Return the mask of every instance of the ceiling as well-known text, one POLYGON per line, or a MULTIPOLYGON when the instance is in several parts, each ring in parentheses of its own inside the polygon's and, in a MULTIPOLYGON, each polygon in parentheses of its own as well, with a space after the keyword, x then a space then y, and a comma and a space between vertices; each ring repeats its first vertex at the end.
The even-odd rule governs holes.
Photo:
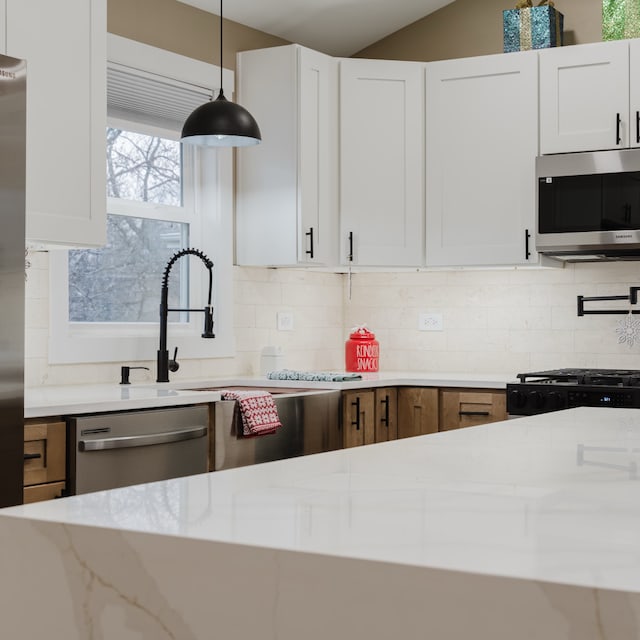
MULTIPOLYGON (((392 33, 449 4, 455 0, 261 0, 234 0, 224 3, 223 14, 225 18, 282 38, 337 57, 347 57, 392 33)), ((177 0, 184 3, 219 15, 220 0, 177 0)))

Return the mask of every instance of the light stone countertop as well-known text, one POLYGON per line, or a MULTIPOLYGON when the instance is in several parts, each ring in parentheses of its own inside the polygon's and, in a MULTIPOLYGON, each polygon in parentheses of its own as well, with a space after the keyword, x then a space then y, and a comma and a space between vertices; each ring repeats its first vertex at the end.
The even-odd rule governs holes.
POLYGON ((624 640, 640 637, 640 409, 579 408, 470 428, 7 509, 0 511, 0 612, 13 638, 31 638, 48 629, 48 638, 134 638, 139 637, 195 639, 217 637, 241 640, 260 636, 289 640, 352 639, 517 640, 537 639, 624 640), (28 601, 33 615, 25 616, 23 602, 28 601))
POLYGON ((504 389, 507 382, 515 381, 515 374, 480 374, 389 372, 387 373, 363 374, 363 380, 344 382, 320 382, 272 380, 262 377, 235 377, 192 380, 176 380, 169 383, 133 383, 129 385, 111 384, 44 386, 25 388, 25 418, 37 418, 41 417, 176 406, 189 404, 213 402, 220 399, 219 391, 197 391, 197 389, 212 387, 220 388, 244 385, 259 388, 295 388, 309 390, 338 389, 355 389, 385 386, 426 386, 504 389))

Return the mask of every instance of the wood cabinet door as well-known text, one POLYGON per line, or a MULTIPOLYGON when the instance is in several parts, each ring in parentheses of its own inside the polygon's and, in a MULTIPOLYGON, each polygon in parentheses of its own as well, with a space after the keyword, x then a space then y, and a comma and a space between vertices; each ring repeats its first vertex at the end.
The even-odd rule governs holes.
POLYGON ((535 263, 537 259, 533 237, 535 233, 535 158, 538 153, 538 72, 536 51, 430 63, 426 71, 426 264, 430 266, 491 265, 513 265, 535 263))
POLYGON ((66 426, 64 422, 46 422, 30 421, 25 424, 24 433, 24 486, 33 485, 66 480, 66 426))
POLYGON ((342 423, 343 427, 344 447, 346 448, 375 443, 375 393, 372 389, 365 391, 351 391, 343 393, 342 423))
POLYGON ((398 438, 404 438, 438 432, 438 389, 423 387, 400 387, 398 391, 398 438))
POLYGON ((375 442, 382 442, 397 439, 397 389, 393 387, 386 388, 375 388, 375 442))
POLYGON ((506 395, 505 391, 465 390, 454 389, 441 391, 440 406, 440 427, 441 431, 484 424, 507 419, 506 406, 506 395))
POLYGON ((540 76, 540 153, 546 154, 622 148, 629 146, 629 45, 627 41, 616 41, 539 50, 540 76))
POLYGON ((424 203, 423 198, 423 115, 424 111, 423 66, 416 62, 352 59, 341 59, 340 64, 340 177, 339 198, 342 263, 373 266, 420 266, 423 262, 424 203))

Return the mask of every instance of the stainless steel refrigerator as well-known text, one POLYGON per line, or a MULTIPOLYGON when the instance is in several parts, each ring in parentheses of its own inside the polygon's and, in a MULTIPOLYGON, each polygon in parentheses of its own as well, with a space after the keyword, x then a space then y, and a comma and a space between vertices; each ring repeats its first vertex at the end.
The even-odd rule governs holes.
POLYGON ((24 324, 25 268, 25 174, 26 152, 26 62, 0 55, 0 507, 23 503, 24 409, 24 324))

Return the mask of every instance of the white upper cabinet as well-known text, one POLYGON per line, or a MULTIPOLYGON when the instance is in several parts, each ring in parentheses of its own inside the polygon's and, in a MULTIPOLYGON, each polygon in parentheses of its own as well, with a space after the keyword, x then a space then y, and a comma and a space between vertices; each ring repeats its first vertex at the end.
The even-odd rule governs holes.
POLYGON ((340 64, 340 247, 342 264, 373 266, 420 266, 423 262, 424 204, 423 188, 424 146, 424 98, 423 67, 420 63, 356 59, 341 59, 340 64))
POLYGON ((0 0, 0 53, 7 54, 6 47, 6 4, 7 0, 0 0))
POLYGON ((509 265, 537 263, 537 256, 534 252, 535 222, 535 158, 537 154, 537 56, 534 51, 430 63, 426 67, 426 266, 509 265))
POLYGON ((106 99, 106 0, 66 0, 62 2, 47 0, 6 0, 6 54, 27 60, 27 152, 26 233, 28 241, 35 244, 56 245, 98 246, 105 243, 106 234, 105 155, 106 99))
POLYGON ((261 130, 263 140, 260 145, 238 150, 236 220, 236 262, 241 265, 335 265, 337 261, 337 61, 328 56, 297 45, 244 52, 238 55, 239 87, 238 102, 254 116, 261 130))
MULTIPOLYGON (((632 118, 630 118, 629 90, 630 80, 629 53, 629 41, 616 41, 540 50, 540 149, 542 154, 546 154, 622 148, 630 146, 633 132, 633 145, 637 147, 636 136, 636 109, 640 109, 640 100, 636 100, 632 118)), ((633 58, 637 57, 638 42, 632 42, 633 58)))

